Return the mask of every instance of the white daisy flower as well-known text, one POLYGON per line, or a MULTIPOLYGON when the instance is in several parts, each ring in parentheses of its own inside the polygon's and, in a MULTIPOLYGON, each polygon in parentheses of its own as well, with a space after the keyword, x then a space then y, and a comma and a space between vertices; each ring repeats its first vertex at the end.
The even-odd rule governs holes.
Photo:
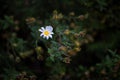
POLYGON ((42 33, 39 35, 44 37, 42 38, 50 39, 48 38, 52 38, 52 34, 55 34, 51 31, 53 31, 53 27, 51 26, 47 26, 44 28, 45 27, 40 27, 42 28, 38 30, 42 33))

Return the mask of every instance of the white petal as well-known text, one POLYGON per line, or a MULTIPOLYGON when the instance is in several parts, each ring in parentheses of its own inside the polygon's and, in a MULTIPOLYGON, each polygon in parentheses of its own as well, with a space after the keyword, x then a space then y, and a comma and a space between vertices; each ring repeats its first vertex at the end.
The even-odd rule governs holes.
POLYGON ((52 35, 49 35, 50 38, 52 38, 52 35))
POLYGON ((43 27, 41 27, 41 30, 45 30, 45 28, 43 27))
POLYGON ((52 32, 50 32, 50 34, 55 34, 52 32))
POLYGON ((45 30, 39 29, 40 32, 43 32, 45 30))
POLYGON ((43 36, 43 32, 42 34, 39 35, 42 36, 43 36))
POLYGON ((51 31, 53 30, 53 27, 51 26, 46 26, 46 30, 51 31))
POLYGON ((49 36, 46 36, 46 39, 49 39, 49 36))

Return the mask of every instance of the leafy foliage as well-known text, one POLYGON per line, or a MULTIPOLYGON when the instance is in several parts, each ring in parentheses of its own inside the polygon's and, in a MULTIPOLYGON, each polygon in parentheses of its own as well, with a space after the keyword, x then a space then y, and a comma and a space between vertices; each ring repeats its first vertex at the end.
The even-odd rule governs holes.
POLYGON ((98 0, 94 1, 86 0, 62 0, 58 1, 54 0, 53 1, 37 0, 31 1, 33 0, 16 0, 18 1, 12 0, 8 0, 4 1, 0 1, 1 6, 0 21, 0 76, 0 80, 119 80, 120 78, 120 54, 119 56, 120 50, 120 44, 119 46, 120 39, 119 34, 120 36, 119 19, 120 18, 119 11, 119 1, 115 0, 98 0), (54 34, 52 39, 47 40, 40 36, 41 33, 37 30, 42 27, 49 26, 49 25, 53 27, 54 34))

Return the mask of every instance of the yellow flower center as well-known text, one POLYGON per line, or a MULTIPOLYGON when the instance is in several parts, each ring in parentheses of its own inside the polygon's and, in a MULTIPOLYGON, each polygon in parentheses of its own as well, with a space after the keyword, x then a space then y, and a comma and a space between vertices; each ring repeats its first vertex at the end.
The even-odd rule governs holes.
POLYGON ((48 36, 50 34, 49 31, 46 30, 42 33, 46 36, 48 36))

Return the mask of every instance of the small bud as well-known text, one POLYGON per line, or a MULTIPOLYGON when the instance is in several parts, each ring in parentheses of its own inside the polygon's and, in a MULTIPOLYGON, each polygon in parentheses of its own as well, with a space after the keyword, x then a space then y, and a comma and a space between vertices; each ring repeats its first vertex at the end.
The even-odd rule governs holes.
POLYGON ((16 20, 13 22, 17 25, 20 23, 18 22, 20 21, 16 20))
POLYGON ((86 20, 89 16, 89 15, 87 12, 84 16, 86 20))
POLYGON ((72 56, 76 55, 76 54, 75 50, 68 50, 68 54, 72 56))
POLYGON ((73 49, 77 52, 81 51, 81 48, 77 47, 76 47, 73 49))
POLYGON ((28 78, 24 78, 23 80, 30 80, 28 78))
POLYGON ((35 50, 37 53, 38 54, 44 53, 43 52, 43 51, 42 47, 36 47, 35 50))
POLYGON ((10 17, 13 21, 14 17, 12 14, 10 17))
POLYGON ((31 17, 30 17, 26 19, 26 22, 29 24, 33 23, 37 20, 35 18, 31 17))
POLYGON ((63 18, 63 14, 61 12, 59 15, 58 13, 58 18, 61 19, 63 18))
POLYGON ((32 75, 31 77, 30 75, 30 80, 36 80, 38 78, 36 76, 32 75))
POLYGON ((54 10, 53 13, 52 19, 57 20, 64 18, 63 17, 62 13, 60 13, 58 14, 57 10, 54 10))
POLYGON ((87 78, 90 77, 90 72, 88 71, 86 71, 85 74, 87 78))
POLYGON ((24 53, 22 52, 19 53, 22 58, 25 58, 26 57, 24 53))
POLYGON ((81 15, 77 17, 82 21, 86 18, 85 17, 84 15, 81 15))
POLYGON ((95 41, 94 40, 92 36, 90 35, 86 35, 86 38, 91 42, 95 41))
POLYGON ((65 74, 65 72, 61 72, 61 76, 64 76, 65 74))
POLYGON ((55 10, 54 9, 53 14, 57 14, 58 12, 59 11, 55 10))
POLYGON ((16 43, 11 44, 14 46, 12 47, 17 47, 19 45, 16 43))
POLYGON ((76 40, 74 43, 76 47, 77 45, 77 47, 81 46, 80 42, 76 40))
POLYGON ((58 19, 58 15, 56 14, 54 14, 52 18, 52 19, 57 20, 58 19))
POLYGON ((42 55, 37 55, 37 59, 39 60, 43 60, 44 59, 42 55))
POLYGON ((16 37, 17 35, 14 31, 11 35, 12 37, 16 37))
POLYGON ((106 75, 106 70, 104 68, 103 71, 102 69, 100 73, 104 75, 106 75))
POLYGON ((81 37, 84 37, 86 33, 86 31, 80 31, 79 34, 81 37))
POLYGON ((69 15, 71 16, 75 16, 75 13, 74 12, 70 12, 69 15))
POLYGON ((90 67, 90 71, 94 71, 96 69, 94 67, 90 67))
POLYGON ((15 26, 14 29, 15 31, 19 31, 21 29, 17 26, 15 26))
POLYGON ((15 61, 18 63, 21 61, 20 57, 16 57, 15 61))
POLYGON ((81 36, 77 33, 75 33, 74 36, 75 38, 79 38, 77 37, 81 36))
POLYGON ((27 74, 24 70, 21 74, 24 76, 28 75, 27 74))
POLYGON ((10 53, 9 58, 13 60, 14 58, 15 57, 11 54, 10 53))
POLYGON ((73 28, 77 27, 76 26, 74 22, 72 22, 71 24, 70 22, 70 27, 73 28))
POLYGON ((61 51, 62 51, 66 52, 67 50, 68 49, 64 46, 60 46, 59 49, 61 51))
POLYGON ((69 35, 70 34, 70 30, 68 29, 67 28, 64 32, 65 35, 69 35))
POLYGON ((63 62, 68 63, 70 63, 71 60, 70 57, 65 57, 63 60, 63 62))
POLYGON ((33 50, 28 50, 30 51, 27 51, 19 53, 22 58, 24 58, 28 57, 33 54, 33 50))

